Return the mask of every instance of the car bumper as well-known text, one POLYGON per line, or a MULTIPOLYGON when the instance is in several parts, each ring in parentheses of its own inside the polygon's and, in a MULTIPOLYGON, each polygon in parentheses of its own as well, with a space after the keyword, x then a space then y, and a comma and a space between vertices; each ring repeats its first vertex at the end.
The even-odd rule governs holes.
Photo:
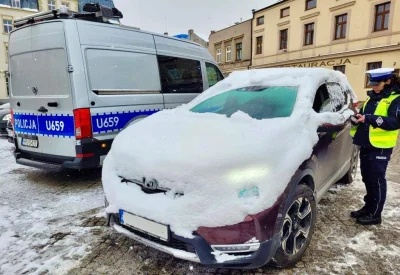
POLYGON ((260 246, 258 250, 247 254, 243 257, 238 257, 233 260, 222 262, 218 262, 216 258, 212 253, 214 251, 210 245, 200 236, 196 236, 192 239, 187 239, 171 233, 172 237, 169 243, 157 239, 144 233, 135 230, 127 227, 120 224, 118 214, 108 214, 108 224, 112 226, 116 231, 144 244, 163 252, 167 253, 177 258, 194 262, 200 263, 203 265, 215 268, 246 269, 251 269, 263 266, 271 260, 280 244, 280 238, 277 236, 269 240, 260 243, 260 246))
POLYGON ((94 169, 102 166, 102 163, 112 143, 112 140, 102 141, 101 142, 94 140, 89 140, 84 142, 84 146, 80 146, 76 148, 77 154, 86 154, 91 151, 91 156, 82 158, 74 157, 68 157, 37 153, 25 151, 18 148, 14 151, 14 156, 18 164, 51 171, 74 170, 94 169), (106 148, 101 148, 101 144, 106 144, 106 148))

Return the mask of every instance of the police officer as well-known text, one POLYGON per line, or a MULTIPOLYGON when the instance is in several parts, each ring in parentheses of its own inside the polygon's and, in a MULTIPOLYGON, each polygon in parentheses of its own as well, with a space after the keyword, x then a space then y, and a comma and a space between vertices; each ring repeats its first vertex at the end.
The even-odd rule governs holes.
POLYGON ((386 177, 386 171, 393 149, 396 145, 397 140, 400 127, 400 79, 398 75, 394 73, 394 69, 377 69, 366 72, 369 79, 368 86, 372 86, 373 90, 369 91, 367 99, 360 111, 352 120, 354 126, 351 131, 354 144, 360 146, 360 163, 362 179, 365 184, 367 193, 364 198, 365 204, 360 210, 351 212, 351 217, 356 218, 358 224, 368 225, 381 223, 381 214, 383 210, 386 199, 387 186, 386 177))

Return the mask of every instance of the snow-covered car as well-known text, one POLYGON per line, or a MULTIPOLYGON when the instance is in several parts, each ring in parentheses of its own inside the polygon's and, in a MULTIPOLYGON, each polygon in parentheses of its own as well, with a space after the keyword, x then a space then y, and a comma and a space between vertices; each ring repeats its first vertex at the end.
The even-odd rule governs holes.
POLYGON ((8 136, 7 127, 8 122, 11 120, 10 108, 10 104, 9 103, 5 103, 7 104, 0 105, 0 137, 6 137, 8 136))
POLYGON ((351 99, 357 100, 344 74, 326 69, 284 69, 255 70, 232 73, 229 77, 206 91, 188 104, 173 110, 166 110, 144 119, 128 127, 117 136, 104 163, 102 180, 106 198, 108 222, 117 231, 147 245, 180 258, 215 267, 234 268, 257 268, 270 262, 280 267, 288 267, 300 260, 310 242, 317 217, 316 204, 333 184, 340 180, 344 183, 351 183, 356 170, 358 151, 353 145, 350 135, 351 99))

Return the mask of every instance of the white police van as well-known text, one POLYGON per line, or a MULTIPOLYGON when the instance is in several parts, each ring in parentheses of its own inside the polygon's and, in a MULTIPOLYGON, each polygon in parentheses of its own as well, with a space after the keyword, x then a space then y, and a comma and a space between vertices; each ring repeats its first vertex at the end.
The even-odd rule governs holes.
POLYGON ((16 29, 10 34, 9 51, 10 95, 15 135, 15 156, 17 163, 40 168, 53 169, 82 169, 99 167, 109 150, 115 135, 130 123, 166 108, 172 108, 188 102, 209 87, 222 80, 223 76, 207 49, 193 42, 119 26, 109 23, 123 16, 116 8, 112 9, 95 4, 85 4, 85 13, 70 12, 63 6, 58 10, 37 14, 14 21, 16 29))

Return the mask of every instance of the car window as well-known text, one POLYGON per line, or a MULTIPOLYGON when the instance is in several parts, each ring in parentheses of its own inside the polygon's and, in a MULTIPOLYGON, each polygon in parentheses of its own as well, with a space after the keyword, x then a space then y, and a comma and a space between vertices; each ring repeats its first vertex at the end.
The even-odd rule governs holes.
POLYGON ((343 91, 338 83, 330 82, 332 83, 327 83, 320 86, 316 93, 315 99, 314 101, 313 108, 316 112, 320 113, 327 112, 337 112, 343 109, 348 99, 347 93, 343 91))
POLYGON ((201 69, 201 65, 200 61, 181 58, 164 56, 158 56, 158 61, 161 80, 162 92, 165 93, 201 93, 203 90, 203 82, 201 69))
POLYGON ((211 87, 217 83, 218 82, 224 79, 223 75, 222 74, 216 66, 212 64, 206 62, 206 68, 209 87, 211 87))
POLYGON ((298 87, 279 87, 253 86, 229 91, 219 94, 204 101, 191 109, 192 112, 201 113, 213 113, 225 115, 229 117, 236 112, 241 111, 256 119, 266 119, 282 117, 288 117, 292 114, 297 97, 298 87))

